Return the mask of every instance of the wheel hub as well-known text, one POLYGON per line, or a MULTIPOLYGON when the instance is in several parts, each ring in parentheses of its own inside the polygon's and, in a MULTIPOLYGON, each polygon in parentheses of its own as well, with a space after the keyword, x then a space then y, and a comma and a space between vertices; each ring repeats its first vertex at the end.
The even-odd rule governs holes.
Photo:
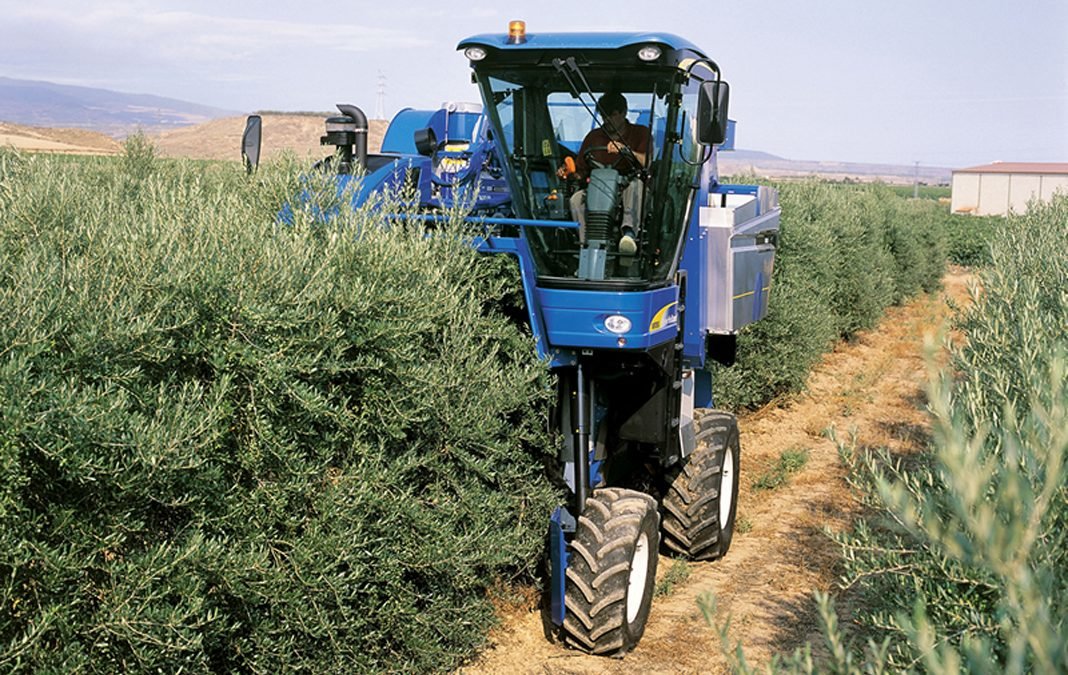
POLYGON ((647 535, 643 532, 636 543, 628 581, 626 608, 626 618, 628 624, 634 622, 642 605, 646 579, 648 572, 650 551, 647 535))
POLYGON ((719 522, 722 529, 729 521, 733 502, 734 462, 734 453, 732 448, 728 447, 725 449, 723 462, 721 470, 721 480, 719 502, 719 522))

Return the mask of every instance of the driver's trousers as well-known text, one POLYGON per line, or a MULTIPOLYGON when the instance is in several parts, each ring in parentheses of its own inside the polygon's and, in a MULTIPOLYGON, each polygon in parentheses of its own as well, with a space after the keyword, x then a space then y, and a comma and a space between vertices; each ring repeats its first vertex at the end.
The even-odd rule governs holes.
MULTIPOLYGON (((623 230, 630 229, 637 236, 640 219, 643 183, 639 180, 631 180, 622 191, 621 196, 623 211, 621 226, 623 230)), ((570 200, 570 208, 573 219, 579 222, 579 237, 581 243, 585 243, 586 189, 575 191, 570 200)))

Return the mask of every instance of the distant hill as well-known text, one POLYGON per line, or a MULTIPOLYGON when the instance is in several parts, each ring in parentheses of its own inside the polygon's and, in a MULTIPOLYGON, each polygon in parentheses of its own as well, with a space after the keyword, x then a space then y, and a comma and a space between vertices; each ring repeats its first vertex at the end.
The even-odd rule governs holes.
POLYGON ((0 121, 36 127, 60 127, 93 130, 115 137, 124 137, 140 128, 149 133, 207 122, 216 118, 237 115, 238 112, 153 95, 125 93, 102 89, 0 77, 0 121))
POLYGON ((719 153, 719 158, 728 158, 738 161, 780 161, 784 158, 773 154, 761 151, 742 149, 735 149, 737 150, 723 151, 719 153))
POLYGON ((745 150, 720 152, 717 157, 719 171, 722 176, 756 175, 782 179, 816 176, 831 180, 849 180, 863 182, 879 181, 894 184, 911 184, 915 181, 929 185, 949 185, 953 169, 943 167, 846 162, 785 159, 765 152, 745 150))

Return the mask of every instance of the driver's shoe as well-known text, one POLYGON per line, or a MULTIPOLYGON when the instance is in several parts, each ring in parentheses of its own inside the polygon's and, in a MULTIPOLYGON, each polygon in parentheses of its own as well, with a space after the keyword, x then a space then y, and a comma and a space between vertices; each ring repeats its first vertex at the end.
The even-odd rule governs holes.
POLYGON ((637 250, 637 244, 632 229, 628 228, 624 228, 623 233, 619 241, 618 248, 620 255, 633 256, 637 250))

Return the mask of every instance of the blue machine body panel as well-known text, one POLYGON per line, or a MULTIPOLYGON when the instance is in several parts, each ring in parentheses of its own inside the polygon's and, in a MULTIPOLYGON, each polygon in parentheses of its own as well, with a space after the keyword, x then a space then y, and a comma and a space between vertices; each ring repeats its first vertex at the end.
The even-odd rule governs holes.
POLYGON ((433 130, 437 139, 444 146, 448 144, 467 144, 479 141, 480 129, 483 119, 481 111, 455 104, 445 104, 445 107, 434 110, 421 110, 406 108, 398 112, 391 121, 383 140, 381 149, 382 153, 405 155, 418 155, 414 140, 415 132, 428 128, 433 130), (450 106, 458 109, 450 110, 450 106))
POLYGON ((615 350, 647 350, 676 338, 678 323, 678 287, 670 286, 665 288, 636 292, 589 291, 565 289, 537 288, 535 292, 537 304, 541 309, 549 344, 553 347, 581 348, 615 350), (605 320, 610 316, 623 316, 630 321, 631 329, 623 333, 614 333, 605 326, 605 320))
MULTIPOLYGON (((523 284, 524 300, 528 310, 530 325, 539 358, 549 358, 552 352, 547 340, 545 324, 536 297, 536 278, 530 252, 525 239, 518 237, 490 237, 486 238, 477 238, 472 242, 481 253, 501 253, 513 255, 517 259, 523 284)), ((570 361, 570 353, 563 358, 570 361)))
POLYGON ((688 303, 684 337, 684 361, 689 368, 704 369, 706 362, 706 336, 713 333, 735 333, 741 326, 763 319, 769 308, 774 254, 779 228, 777 196, 773 190, 755 185, 720 184, 710 173, 702 178, 702 186, 692 207, 680 268, 687 272, 688 295, 695 300, 688 303), (727 220, 705 227, 702 223, 702 210, 710 212, 725 211, 739 221, 727 220), (730 207, 731 203, 743 205, 743 215, 736 215, 730 207), (724 208, 713 208, 722 203, 724 208))
POLYGON ((428 127, 437 110, 418 110, 410 108, 406 108, 399 111, 392 119, 383 139, 381 147, 382 153, 387 153, 403 155, 418 155, 414 140, 414 132, 428 127))
POLYGON ((551 607, 551 619, 555 625, 559 626, 563 624, 566 614, 565 602, 566 584, 566 572, 570 555, 565 537, 565 521, 567 517, 567 511, 562 507, 557 507, 550 517, 549 547, 551 567, 550 591, 551 607))
MULTIPOLYGON (((697 215, 701 204, 708 204, 709 196, 718 184, 718 176, 715 161, 706 162, 702 168, 694 200, 691 204, 682 257, 680 261, 680 269, 686 271, 688 288, 703 288, 707 271, 706 261, 699 245, 701 234, 697 215)), ((705 323, 704 303, 689 303, 683 339, 683 358, 685 366, 698 370, 705 368, 706 356, 705 338, 701 328, 705 323)))
POLYGON ((506 180, 493 167, 496 151, 493 145, 485 136, 480 113, 466 112, 426 111, 406 109, 396 115, 385 136, 381 154, 374 156, 377 168, 361 178, 346 173, 338 176, 339 195, 351 188, 352 204, 364 204, 377 193, 398 190, 410 176, 414 177, 420 208, 432 210, 447 209, 461 202, 474 210, 491 211, 507 207, 510 197, 506 180), (414 140, 415 131, 432 128, 439 140, 439 149, 430 157, 418 154, 414 140))

